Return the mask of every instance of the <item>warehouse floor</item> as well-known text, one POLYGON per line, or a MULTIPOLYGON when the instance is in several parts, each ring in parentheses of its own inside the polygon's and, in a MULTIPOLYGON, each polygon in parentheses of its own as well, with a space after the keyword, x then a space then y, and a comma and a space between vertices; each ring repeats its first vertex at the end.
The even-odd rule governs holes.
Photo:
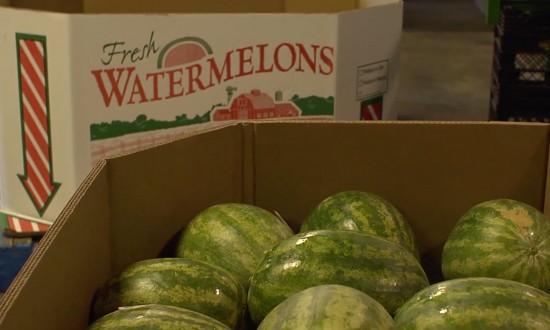
POLYGON ((405 0, 399 92, 399 119, 436 120, 487 120, 489 115, 490 81, 492 70, 493 34, 491 26, 485 23, 485 15, 473 0, 405 0))
POLYGON ((492 48, 492 28, 484 22, 485 16, 472 0, 405 0, 399 94, 399 119, 408 120, 488 120, 492 48))

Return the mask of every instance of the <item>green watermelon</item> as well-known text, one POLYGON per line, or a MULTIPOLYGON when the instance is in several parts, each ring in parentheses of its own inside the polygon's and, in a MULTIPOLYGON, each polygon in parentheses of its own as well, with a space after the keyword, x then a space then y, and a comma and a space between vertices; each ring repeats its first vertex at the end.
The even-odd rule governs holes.
POLYGON ((108 314, 97 320, 90 325, 89 330, 105 330, 132 329, 136 330, 147 329, 167 330, 172 329, 201 330, 231 330, 228 326, 212 318, 201 313, 179 307, 164 305, 151 304, 145 305, 126 307, 122 307, 115 311, 108 314))
POLYGON ((113 278, 95 300, 94 307, 95 317, 97 318, 114 311, 120 307, 153 304, 169 305, 189 309, 209 316, 233 328, 242 323, 246 309, 246 292, 235 276, 225 269, 200 261, 181 258, 156 258, 137 262, 124 269, 119 276, 113 278))
POLYGON ((369 192, 351 190, 336 193, 322 200, 310 213, 301 225, 300 232, 304 232, 321 229, 338 229, 359 231, 384 238, 394 243, 402 246, 409 251, 418 259, 420 258, 419 250, 415 238, 413 231, 404 217, 396 207, 387 200, 380 196, 369 192))
POLYGON ((330 284, 316 286, 300 291, 286 299, 274 308, 262 321, 257 330, 350 330, 354 329, 359 330, 385 330, 394 329, 394 322, 391 316, 381 304, 365 293, 348 286, 330 284))
POLYGON ((462 329, 467 330, 475 329, 546 330, 550 329, 550 294, 525 284, 514 281, 495 278, 472 277, 449 280, 434 284, 418 292, 399 308, 394 318, 397 329, 456 330, 462 329))
POLYGON ((550 293, 550 223, 544 215, 533 207, 522 202, 509 199, 497 199, 484 202, 474 206, 459 219, 446 241, 442 253, 442 271, 445 279, 451 279, 467 277, 494 277, 518 281, 535 287, 550 293))
POLYGON ((274 214, 262 208, 252 205, 240 203, 226 203, 212 206, 199 213, 188 225, 179 238, 177 253, 177 257, 190 258, 207 262, 229 270, 237 276, 244 288, 248 289, 250 277, 267 250, 280 241, 294 234, 291 228, 281 219, 274 214))
POLYGON ((266 255, 251 278, 247 301, 251 319, 255 324, 259 324, 274 307, 293 294, 313 286, 325 284, 337 284, 346 285, 365 292, 382 304, 391 314, 412 295, 429 284, 427 277, 418 261, 411 253, 400 246, 378 237, 354 231, 340 230, 318 230, 294 235, 276 245, 266 255))

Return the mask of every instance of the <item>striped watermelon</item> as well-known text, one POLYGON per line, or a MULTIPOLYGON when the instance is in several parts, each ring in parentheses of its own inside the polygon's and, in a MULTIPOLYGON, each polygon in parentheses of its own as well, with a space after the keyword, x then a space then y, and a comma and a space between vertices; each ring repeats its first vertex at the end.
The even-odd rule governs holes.
POLYGON ((475 329, 546 330, 550 329, 550 295, 543 291, 522 283, 514 281, 494 278, 472 277, 444 281, 433 285, 420 291, 399 308, 394 318, 396 325, 396 329, 442 329, 462 329, 466 330, 475 329))
POLYGON ((212 206, 198 214, 188 225, 180 237, 178 244, 177 255, 179 257, 201 260, 227 269, 236 275, 245 289, 248 289, 250 277, 267 250, 280 241, 293 235, 292 229, 282 220, 271 212, 256 206, 239 203, 226 203, 212 206))
POLYGON ((412 230, 408 223, 403 216, 395 206, 381 196, 367 192, 350 190, 336 193, 322 200, 312 211, 301 225, 300 232, 305 232, 320 229, 341 229, 358 231, 384 238, 402 246, 408 250, 418 259, 420 258, 419 250, 412 230))
POLYGON ((89 330, 105 330, 132 329, 136 330, 147 329, 156 329, 158 330, 167 329, 205 330, 203 329, 218 330, 230 330, 231 328, 216 320, 203 314, 190 310, 178 307, 165 305, 150 304, 137 306, 123 307, 102 317, 90 325, 89 330))
POLYGON ((394 329, 394 320, 381 304, 365 293, 348 286, 328 284, 316 286, 300 291, 286 299, 274 308, 263 320, 257 330, 332 330, 336 329, 343 330, 361 329, 378 330, 385 330, 394 329))
POLYGON ((120 307, 153 304, 169 305, 189 309, 209 316, 233 328, 242 323, 246 307, 246 292, 235 276, 225 269, 200 261, 181 258, 156 258, 137 262, 124 269, 119 276, 113 279, 95 301, 94 308, 96 318, 114 311, 120 307))
POLYGON ((473 207, 463 216, 458 221, 445 243, 442 254, 442 271, 445 279, 452 279, 466 277, 494 277, 518 281, 546 291, 550 293, 550 223, 544 215, 533 207, 519 201, 508 199, 497 199, 481 203, 473 207))
POLYGON ((252 321, 257 325, 277 305, 293 294, 313 286, 325 284, 337 284, 346 285, 365 292, 382 304, 391 314, 412 295, 429 284, 427 277, 418 261, 405 249, 382 238, 354 231, 340 230, 317 230, 294 235, 282 241, 267 253, 252 277, 248 297, 248 307, 252 321))

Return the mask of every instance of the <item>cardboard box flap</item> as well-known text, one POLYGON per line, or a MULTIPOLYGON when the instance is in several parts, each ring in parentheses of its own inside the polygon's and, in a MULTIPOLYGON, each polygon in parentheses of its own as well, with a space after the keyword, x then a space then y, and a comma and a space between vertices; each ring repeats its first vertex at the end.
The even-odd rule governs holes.
POLYGON ((113 271, 116 272, 133 262, 158 255, 170 239, 190 221, 193 216, 213 203, 232 202, 242 201, 244 197, 243 183, 247 174, 243 172, 244 126, 233 125, 218 129, 214 129, 205 134, 197 134, 180 140, 108 160, 109 187, 113 236, 113 271))
POLYGON ((88 178, 78 190, 58 220, 52 226, 41 240, 37 247, 18 274, 0 302, 0 329, 61 329, 65 328, 84 329, 91 300, 96 289, 112 274, 111 269, 111 223, 109 219, 108 180, 106 163, 102 162, 92 170, 88 178))
POLYGON ((93 169, 17 276, 1 302, 0 309, 0 329, 85 329, 88 321, 88 312, 95 293, 107 280, 132 262, 170 253, 170 242, 194 215, 213 203, 242 201, 244 197, 243 181, 251 182, 242 171, 251 165, 243 166, 243 150, 251 150, 243 146, 244 129, 252 131, 252 126, 232 125, 203 134, 197 134, 172 143, 165 144, 102 161, 93 169), (25 298, 45 288, 47 292, 30 299, 25 298), (34 317, 21 320, 21 315, 31 313, 34 317), (60 303, 51 303, 59 299, 60 303))
MULTIPOLYGON (((474 203, 497 196, 521 199, 543 210, 548 148, 548 126, 543 124, 502 124, 481 122, 467 123, 454 122, 440 123, 418 122, 364 122, 308 123, 305 131, 303 122, 273 124, 267 123, 256 123, 255 138, 255 192, 256 202, 272 209, 276 206, 287 216, 294 226, 303 221, 309 209, 322 198, 333 192, 354 187, 379 193, 402 207, 404 212, 410 214, 412 224, 419 227, 423 223, 437 221, 432 215, 427 219, 415 218, 421 215, 427 216, 449 206, 456 212, 462 212, 474 203), (307 191, 307 195, 296 195, 288 192, 302 193, 307 191)), ((430 242, 423 241, 424 246, 430 246, 430 242)))

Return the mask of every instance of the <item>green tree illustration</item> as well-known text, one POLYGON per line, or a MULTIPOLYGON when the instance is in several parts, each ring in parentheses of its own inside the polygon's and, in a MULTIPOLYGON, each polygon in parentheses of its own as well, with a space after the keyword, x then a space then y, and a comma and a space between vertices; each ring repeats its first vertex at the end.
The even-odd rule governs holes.
POLYGON ((230 102, 234 94, 234 93, 238 88, 233 86, 228 86, 226 89, 227 95, 228 97, 227 102, 228 106, 230 102))

